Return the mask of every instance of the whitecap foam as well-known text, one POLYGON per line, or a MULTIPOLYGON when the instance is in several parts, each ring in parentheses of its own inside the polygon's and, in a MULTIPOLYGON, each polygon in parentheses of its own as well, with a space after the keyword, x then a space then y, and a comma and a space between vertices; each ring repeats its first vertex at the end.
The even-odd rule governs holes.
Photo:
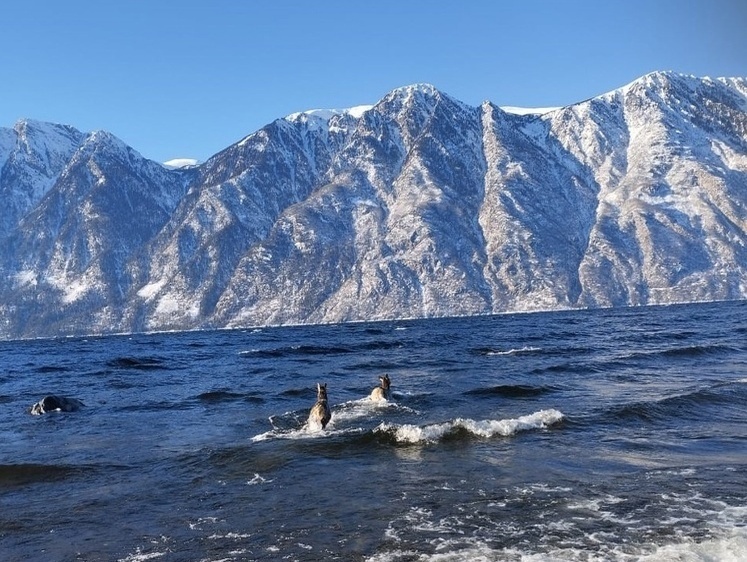
POLYGON ((416 410, 400 404, 393 400, 373 400, 368 396, 360 399, 348 401, 335 406, 333 416, 338 424, 350 423, 362 419, 370 418, 376 415, 389 412, 405 412, 417 414, 416 410))
POLYGON ((259 474, 255 473, 252 479, 246 482, 248 486, 249 485, 258 485, 274 481, 272 480, 268 480, 259 474))
POLYGON ((393 435, 397 442, 410 444, 436 442, 457 430, 465 430, 476 437, 490 438, 498 436, 507 437, 514 435, 519 432, 536 429, 543 429, 561 421, 564 417, 560 411, 553 409, 547 409, 514 419, 492 420, 476 420, 461 418, 442 423, 423 425, 400 424, 382 423, 373 431, 393 435))
POLYGON ((307 424, 302 427, 297 429, 282 429, 276 428, 254 436, 251 439, 252 442, 257 442, 275 439, 305 439, 319 437, 323 436, 323 432, 314 428, 310 428, 307 424))
MULTIPOLYGON (((682 497, 683 504, 665 502, 675 511, 694 510, 694 521, 706 521, 707 525, 694 535, 683 529, 668 537, 661 536, 658 531, 669 526, 660 516, 652 520, 635 519, 623 520, 591 530, 593 520, 608 521, 607 513, 600 504, 625 503, 625 499, 610 495, 599 498, 579 498, 568 505, 571 510, 589 510, 596 514, 587 520, 580 512, 568 518, 548 517, 540 526, 541 533, 551 539, 546 542, 532 543, 522 541, 512 546, 498 547, 492 538, 485 538, 495 532, 490 521, 481 521, 471 517, 464 521, 452 514, 445 518, 440 511, 414 507, 389 524, 385 537, 396 544, 407 544, 408 549, 396 549, 367 558, 367 562, 390 562, 414 559, 412 548, 418 537, 434 550, 429 553, 420 552, 417 557, 418 562, 439 562, 468 560, 483 561, 507 560, 519 562, 674 562, 735 562, 747 560, 747 528, 744 524, 747 506, 726 504, 722 502, 706 501, 711 507, 702 505, 703 498, 697 495, 682 497), (463 531, 476 528, 480 536, 470 536, 463 531), (556 533, 567 536, 562 540, 551 536, 556 533), (632 530, 631 537, 622 532, 623 528, 632 530), (586 520, 586 524, 577 528, 577 522, 586 520)), ((521 497, 525 491, 545 490, 564 493, 565 488, 538 484, 517 491, 521 497)), ((641 508, 648 512, 650 504, 641 508)), ((631 517, 641 513, 633 511, 631 517)))
POLYGON ((159 552, 161 551, 153 552, 143 553, 139 547, 135 553, 129 554, 127 557, 118 559, 118 562, 144 562, 162 557, 168 554, 168 551, 159 552))
POLYGON ((730 536, 712 539, 701 542, 687 542, 680 544, 672 544, 657 547, 651 554, 643 556, 637 559, 641 562, 666 562, 674 560, 681 560, 697 562, 709 562, 713 561, 726 562, 743 562, 747 557, 747 535, 743 533, 735 533, 730 536))
POLYGON ((497 350, 490 351, 486 354, 489 356, 494 356, 515 355, 525 353, 532 353, 541 351, 541 348, 529 346, 527 346, 520 348, 513 348, 505 351, 497 350))
POLYGON ((247 539, 251 537, 251 535, 246 533, 229 532, 224 534, 218 533, 213 534, 206 537, 210 540, 222 540, 229 539, 234 540, 243 539, 247 539))
MULTIPOLYGON (((747 549, 747 538, 742 534, 734 534, 725 537, 706 540, 701 542, 689 541, 675 544, 657 545, 601 545, 598 551, 590 551, 584 548, 567 548, 551 549, 545 552, 529 552, 523 549, 512 548, 498 549, 483 541, 465 538, 437 541, 437 552, 430 554, 418 553, 417 560, 421 562, 447 562, 467 560, 478 562, 486 562, 498 560, 506 560, 526 562, 555 562, 559 561, 572 562, 671 562, 676 561, 699 562, 742 562, 746 559, 747 549)), ((394 550, 365 558, 366 562, 396 562, 413 559, 415 552, 411 550, 394 550)))
POLYGON ((358 427, 339 429, 334 429, 333 424, 335 417, 334 414, 332 419, 325 429, 313 424, 305 424, 301 427, 296 429, 273 429, 250 438, 252 442, 258 442, 276 439, 297 440, 315 439, 341 435, 358 434, 362 433, 364 430, 358 427))

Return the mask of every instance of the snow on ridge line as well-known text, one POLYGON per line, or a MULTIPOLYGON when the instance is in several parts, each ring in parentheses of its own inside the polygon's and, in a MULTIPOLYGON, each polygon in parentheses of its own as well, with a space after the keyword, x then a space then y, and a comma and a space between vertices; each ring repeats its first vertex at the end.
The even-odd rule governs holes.
POLYGON ((299 119, 304 116, 312 116, 327 121, 336 115, 348 114, 355 118, 359 118, 367 111, 371 109, 374 105, 361 105, 341 110, 335 109, 315 109, 292 113, 286 116, 285 119, 289 121, 294 121, 299 119))
POLYGON ((540 115, 544 114, 561 109, 563 107, 545 107, 531 108, 512 106, 500 106, 500 108, 503 112, 519 115, 534 115, 532 114, 540 115))
POLYGON ((416 83, 396 88, 389 94, 409 94, 416 92, 428 95, 436 95, 441 92, 434 85, 429 83, 422 82, 420 83, 416 83))
POLYGON ((358 105, 360 106, 355 106, 348 109, 344 111, 356 118, 360 118, 365 112, 373 108, 373 105, 358 105))

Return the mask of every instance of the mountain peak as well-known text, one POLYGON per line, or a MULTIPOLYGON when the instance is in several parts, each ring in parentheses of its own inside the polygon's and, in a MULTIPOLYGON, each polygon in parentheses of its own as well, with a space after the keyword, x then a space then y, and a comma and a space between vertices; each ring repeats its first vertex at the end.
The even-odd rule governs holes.
POLYGON ((0 274, 0 337, 36 337, 77 333, 229 327, 442 316, 747 298, 742 170, 747 169, 747 83, 744 78, 710 80, 659 71, 640 78, 627 87, 540 118, 514 118, 487 102, 478 110, 424 83, 393 89, 359 120, 354 115, 367 109, 307 111, 276 120, 210 159, 194 172, 173 173, 138 155, 113 135, 100 131, 70 137, 62 127, 30 121, 19 122, 16 129, 0 129, 0 188, 5 210, 0 220, 0 274))
POLYGON ((633 89, 640 88, 648 90, 659 90, 663 88, 667 88, 674 84, 682 84, 692 88, 700 79, 695 76, 671 71, 653 71, 638 78, 628 84, 617 90, 625 93, 633 89))
POLYGON ((397 95, 405 95, 422 94, 430 96, 435 96, 440 94, 440 92, 434 85, 427 83, 417 83, 405 86, 394 89, 391 93, 397 95))
POLYGON ((17 120, 13 128, 19 133, 26 130, 31 129, 35 129, 42 130, 61 127, 66 127, 63 125, 61 125, 30 118, 22 118, 17 120))
POLYGON ((418 83, 396 88, 387 94, 381 101, 385 103, 391 103, 408 105, 415 103, 431 103, 441 98, 444 94, 438 90, 435 86, 425 83, 418 83))
POLYGON ((364 113, 373 107, 372 105, 361 105, 345 109, 315 109, 292 113, 286 116, 284 120, 292 122, 299 122, 311 120, 318 120, 322 122, 327 122, 334 117, 340 115, 349 115, 355 118, 359 118, 364 113))
POLYGON ((128 145, 121 139, 110 132, 103 130, 96 130, 88 134, 84 145, 96 151, 102 150, 108 153, 125 155, 129 156, 135 154, 142 159, 142 156, 134 149, 128 145))
MULTIPOLYGON (((71 126, 51 123, 32 119, 19 119, 14 125, 12 129, 4 129, 6 150, 15 151, 17 158, 29 165, 45 170, 45 175, 52 177, 58 173, 83 140, 85 135, 71 126)), ((43 192, 48 186, 41 189, 43 192)))
POLYGON ((394 89, 382 99, 379 103, 385 111, 393 111, 397 113, 403 110, 410 111, 412 110, 430 112, 441 102, 445 102, 455 108, 468 111, 474 108, 455 98, 443 92, 432 85, 427 83, 418 83, 394 89))
POLYGON ((69 138, 73 137, 77 138, 82 136, 81 132, 71 126, 27 118, 17 120, 12 129, 18 134, 21 139, 25 139, 30 135, 38 134, 48 137, 57 137, 61 136, 69 138))

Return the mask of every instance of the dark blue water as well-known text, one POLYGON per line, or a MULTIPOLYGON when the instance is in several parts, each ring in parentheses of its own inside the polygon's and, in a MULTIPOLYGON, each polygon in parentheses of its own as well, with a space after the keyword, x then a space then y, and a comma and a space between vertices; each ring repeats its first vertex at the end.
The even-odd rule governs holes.
POLYGON ((0 343, 0 560, 203 561, 246 560, 444 561, 747 560, 747 302, 330 326, 85 338, 0 343), (327 382, 333 415, 325 431, 313 431, 305 426, 317 382, 327 382), (31 416, 28 408, 47 393, 75 397, 86 403, 82 411, 31 416), (377 404, 366 398, 384 372, 392 378, 393 399, 377 404))

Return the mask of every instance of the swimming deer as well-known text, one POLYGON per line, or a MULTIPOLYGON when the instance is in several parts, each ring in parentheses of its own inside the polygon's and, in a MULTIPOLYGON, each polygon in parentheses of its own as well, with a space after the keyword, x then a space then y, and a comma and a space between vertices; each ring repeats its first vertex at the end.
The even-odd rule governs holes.
POLYGON ((389 400, 391 395, 390 390, 391 383, 387 373, 383 376, 379 376, 380 385, 373 389, 370 396, 371 400, 378 401, 385 400, 389 400))
POLYGON ((331 411, 328 404, 327 392, 326 387, 326 382, 324 385, 317 383, 317 401, 311 409, 308 420, 308 425, 325 428, 331 418, 331 411))

